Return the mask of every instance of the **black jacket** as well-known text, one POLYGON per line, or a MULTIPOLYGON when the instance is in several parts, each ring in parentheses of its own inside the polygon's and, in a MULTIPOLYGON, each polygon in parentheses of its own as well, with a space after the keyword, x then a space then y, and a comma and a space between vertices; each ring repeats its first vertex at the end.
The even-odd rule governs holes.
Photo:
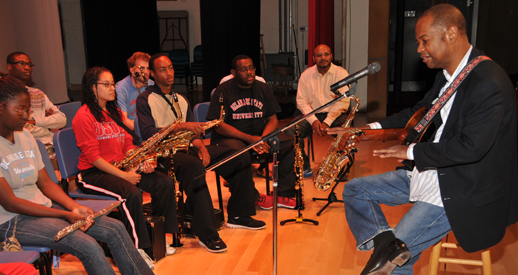
MULTIPOLYGON (((504 236, 506 227, 518 221, 518 180, 516 102, 516 94, 508 77, 501 67, 493 61, 483 61, 474 68, 457 90, 457 94, 439 143, 421 142, 414 147, 415 166, 421 171, 431 167, 437 168, 442 201, 452 229, 460 245, 468 252, 472 252, 490 247, 498 243, 504 236)), ((446 80, 441 70, 437 76, 433 87, 417 105, 380 121, 383 128, 402 128, 414 112, 424 106, 430 107, 432 100, 437 97, 446 80)), ((482 52, 474 48, 469 59, 479 56, 482 52)))

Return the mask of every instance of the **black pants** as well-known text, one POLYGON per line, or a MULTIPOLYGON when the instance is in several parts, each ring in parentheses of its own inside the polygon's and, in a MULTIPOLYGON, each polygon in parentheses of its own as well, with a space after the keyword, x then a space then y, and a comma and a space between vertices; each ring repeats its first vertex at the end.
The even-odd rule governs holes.
MULTIPOLYGON (((284 197, 295 197, 295 187, 296 177, 294 169, 294 155, 293 138, 281 132, 278 136, 280 143, 279 142, 278 165, 278 195, 284 197)), ((219 147, 226 147, 238 150, 250 145, 238 139, 222 138, 215 144, 219 147)), ((246 153, 242 154, 242 155, 246 156, 248 164, 250 162, 250 155, 246 153)), ((258 192, 256 188, 256 196, 258 192)))
MULTIPOLYGON (((214 213, 212 201, 204 173, 205 169, 202 162, 199 158, 196 150, 191 148, 188 153, 182 152, 177 152, 173 159, 174 170, 176 178, 182 183, 186 197, 186 208, 193 216, 192 226, 194 231, 200 240, 206 240, 219 236, 217 230, 216 219, 214 213)), ((256 214, 255 207, 255 201, 254 186, 250 162, 250 159, 243 155, 241 155, 218 167, 216 171, 230 183, 229 189, 231 193, 227 206, 228 216, 232 217, 245 216, 252 216, 256 214)), ((211 157, 211 161, 209 165, 213 164, 235 152, 235 150, 209 145, 207 149, 211 157)), ((158 170, 167 174, 171 163, 169 158, 164 158, 159 160, 160 164, 158 170)))
POLYGON ((141 180, 136 186, 121 178, 104 172, 94 167, 80 172, 82 181, 78 181, 78 186, 81 191, 88 194, 111 195, 114 193, 126 200, 122 208, 121 219, 133 241, 138 243, 138 248, 146 249, 151 246, 142 208, 143 200, 141 190, 151 193, 152 213, 153 216, 165 216, 165 233, 174 233, 178 232, 178 223, 176 211, 175 195, 174 184, 171 178, 159 172, 155 172, 147 174, 142 174, 141 180))

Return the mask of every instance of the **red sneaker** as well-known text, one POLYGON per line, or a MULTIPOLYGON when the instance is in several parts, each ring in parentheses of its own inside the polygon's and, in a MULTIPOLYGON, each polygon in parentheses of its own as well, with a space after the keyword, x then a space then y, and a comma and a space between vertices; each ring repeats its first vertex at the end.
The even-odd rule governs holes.
POLYGON ((268 210, 273 208, 273 201, 272 197, 267 195, 261 194, 259 194, 259 197, 255 203, 257 205, 262 209, 267 210, 268 210))
POLYGON ((277 198, 277 205, 278 207, 282 207, 290 209, 295 209, 296 207, 296 203, 295 199, 287 197, 283 197, 279 196, 277 198))

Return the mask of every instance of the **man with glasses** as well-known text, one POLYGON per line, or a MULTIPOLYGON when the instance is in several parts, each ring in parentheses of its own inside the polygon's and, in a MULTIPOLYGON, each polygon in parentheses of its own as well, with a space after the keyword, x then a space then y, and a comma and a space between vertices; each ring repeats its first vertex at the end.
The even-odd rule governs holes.
POLYGON ((134 130, 134 121, 137 115, 136 110, 136 99, 138 95, 146 90, 147 86, 155 85, 153 81, 149 79, 149 63, 150 55, 142 52, 136 52, 127 60, 127 64, 130 74, 122 80, 118 82, 116 86, 117 102, 125 117, 125 125, 132 130, 134 130))
MULTIPOLYGON (((333 57, 331 50, 327 45, 321 44, 316 47, 313 52, 313 60, 315 65, 307 69, 302 73, 298 83, 296 100, 297 102, 297 107, 303 115, 307 114, 338 97, 329 89, 331 85, 348 76, 348 72, 343 68, 332 63, 333 57)), ((346 110, 349 108, 350 100, 346 98, 332 105, 309 117, 305 120, 298 124, 299 137, 304 138, 313 134, 320 136, 326 135, 328 127, 334 127, 341 126, 345 121, 347 117, 346 110)), ((304 176, 307 177, 313 175, 310 164, 309 158, 303 149, 304 167, 304 176)), ((295 135, 294 126, 285 132, 291 136, 295 135)), ((344 87, 338 90, 341 93, 347 92, 348 87, 344 87)), ((295 118, 297 120, 300 116, 295 118)))
POLYGON ((8 76, 27 88, 30 94, 32 111, 29 115, 29 119, 26 124, 25 128, 27 128, 35 138, 41 140, 52 153, 54 148, 48 148, 52 145, 53 133, 52 129, 60 129, 66 125, 66 117, 64 113, 60 112, 56 106, 50 101, 43 91, 36 88, 26 86, 31 82, 31 77, 34 66, 35 66, 28 55, 22 52, 15 52, 7 55, 7 64, 8 76))
MULTIPOLYGON (((276 115, 281 109, 270 87, 266 84, 255 80, 255 73, 256 69, 251 58, 245 55, 239 55, 233 59, 231 66, 231 72, 234 78, 219 85, 212 96, 206 120, 212 120, 219 117, 219 98, 222 94, 225 105, 225 121, 216 128, 211 137, 211 144, 236 149, 241 149, 260 140, 264 136, 277 129, 278 123, 276 115)), ((293 138, 282 133, 278 135, 280 142, 279 151, 278 206, 292 209, 296 207, 296 203, 294 199, 296 178, 294 168, 294 161, 293 138)), ((264 195, 255 190, 256 204, 263 209, 271 209, 273 205, 272 196, 264 195)), ((259 154, 268 153, 270 146, 266 143, 262 143, 252 149, 259 154)))

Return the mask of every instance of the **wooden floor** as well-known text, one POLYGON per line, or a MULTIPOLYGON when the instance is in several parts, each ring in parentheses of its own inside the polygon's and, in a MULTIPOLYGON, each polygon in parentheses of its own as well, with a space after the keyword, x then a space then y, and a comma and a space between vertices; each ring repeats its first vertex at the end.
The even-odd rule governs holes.
MULTIPOLYGON (((334 203, 319 216, 315 215, 326 202, 313 202, 312 197, 327 197, 329 193, 319 192, 313 186, 311 179, 307 177, 304 181, 304 197, 306 208, 302 213, 304 218, 317 220, 321 224, 317 226, 307 223, 291 223, 277 227, 277 274, 359 274, 372 253, 357 251, 355 241, 347 225, 342 203, 334 203)), ((274 273, 273 247, 273 211, 267 211, 257 208, 256 218, 267 222, 267 229, 258 231, 239 229, 231 229, 224 226, 219 233, 228 246, 228 251, 218 254, 210 253, 200 246, 197 239, 187 238, 182 239, 184 246, 177 249, 176 254, 166 257, 155 264, 154 274, 243 274, 254 275, 274 273)), ((494 275, 518 274, 518 227, 514 225, 509 227, 503 241, 491 249, 492 269, 494 275)), ((349 178, 365 176, 392 170, 399 164, 394 160, 381 159, 372 157, 372 150, 394 144, 394 142, 361 142, 349 178)), ((86 274, 80 262, 74 256, 66 255, 61 257, 61 267, 52 271, 58 275, 86 274)), ((316 162, 312 162, 313 171, 317 170, 321 160, 329 150, 332 137, 320 138, 316 137, 314 144, 316 162)), ((395 226, 410 206, 384 207, 388 222, 395 226)), ((480 267, 464 267, 456 265, 448 265, 446 274, 483 274, 480 267)), ((428 265, 431 248, 422 253, 421 259, 414 267, 415 274, 427 274, 428 265)), ((468 259, 479 259, 480 253, 469 254, 461 250, 449 249, 447 254, 468 259)), ((297 217, 297 211, 280 208, 278 212, 278 221, 297 217)), ((217 204, 217 199, 214 174, 210 173, 207 177, 215 207, 217 204)), ((254 178, 256 185, 260 192, 264 192, 265 188, 264 179, 254 178)), ((342 198, 343 182, 336 189, 337 197, 342 198)), ((229 195, 228 189, 224 188, 224 195, 225 206, 229 195)), ((445 266, 440 266, 439 270, 442 275, 445 266)), ((166 237, 171 243, 171 235, 166 237)))

